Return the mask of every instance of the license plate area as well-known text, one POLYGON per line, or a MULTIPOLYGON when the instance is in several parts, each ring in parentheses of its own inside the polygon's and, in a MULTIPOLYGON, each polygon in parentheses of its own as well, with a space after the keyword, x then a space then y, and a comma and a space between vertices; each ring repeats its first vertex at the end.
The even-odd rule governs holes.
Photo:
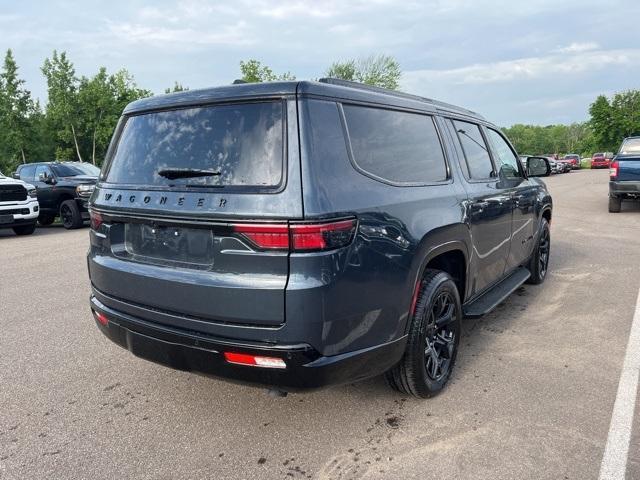
POLYGON ((12 223, 13 221, 13 215, 0 215, 0 224, 5 224, 12 223))
POLYGON ((212 267, 214 262, 214 237, 212 229, 200 228, 186 228, 180 227, 131 223, 124 225, 124 250, 119 253, 132 260, 145 263, 200 269, 208 269, 212 267))

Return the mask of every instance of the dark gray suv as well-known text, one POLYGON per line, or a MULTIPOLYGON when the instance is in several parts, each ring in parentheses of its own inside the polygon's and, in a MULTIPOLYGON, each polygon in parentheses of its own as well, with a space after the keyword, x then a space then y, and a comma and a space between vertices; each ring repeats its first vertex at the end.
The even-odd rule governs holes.
POLYGON ((546 276, 550 249, 551 198, 543 182, 533 177, 550 175, 548 160, 530 156, 526 172, 511 145, 498 128, 471 111, 428 99, 331 79, 316 82, 288 82, 238 85, 146 98, 126 106, 91 201, 91 247, 87 258, 92 287, 91 308, 99 328, 110 339, 141 357, 175 368, 291 391, 355 381, 384 373, 391 387, 421 398, 440 392, 451 375, 460 338, 462 317, 484 315, 524 282, 541 283, 546 276))

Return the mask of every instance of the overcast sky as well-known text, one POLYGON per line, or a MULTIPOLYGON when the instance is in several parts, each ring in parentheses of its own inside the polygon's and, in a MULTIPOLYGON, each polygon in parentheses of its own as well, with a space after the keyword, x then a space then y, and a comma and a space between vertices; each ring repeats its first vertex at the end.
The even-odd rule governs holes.
POLYGON ((111 72, 125 66, 135 77, 139 85, 159 93, 176 81, 193 89, 229 83, 239 76, 238 61, 255 57, 278 72, 289 71, 299 79, 322 77, 331 61, 381 53, 395 56, 403 68, 402 90, 457 104, 478 111, 502 126, 518 123, 550 124, 586 120, 589 103, 599 94, 640 87, 640 0, 447 0, 423 1, 368 0, 359 1, 231 0, 220 2, 199 0, 153 1, 138 0, 99 2, 0 0, 0 49, 12 48, 28 87, 36 97, 46 100, 46 86, 39 67, 53 49, 66 50, 79 75, 93 75, 101 65, 111 72))

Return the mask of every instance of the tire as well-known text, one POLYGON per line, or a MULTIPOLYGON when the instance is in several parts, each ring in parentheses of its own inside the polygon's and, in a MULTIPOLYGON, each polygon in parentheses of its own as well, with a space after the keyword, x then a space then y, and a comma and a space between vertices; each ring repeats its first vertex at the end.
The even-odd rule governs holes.
POLYGON ((608 209, 609 213, 618 213, 621 211, 621 207, 622 199, 618 197, 609 196, 608 209))
POLYGON ((38 223, 42 226, 46 226, 51 225, 54 221, 55 219, 55 215, 51 214, 41 214, 38 218, 38 223))
POLYGON ((543 283, 546 277, 550 256, 550 247, 551 241, 549 223, 544 217, 542 220, 541 231, 536 246, 529 262, 528 268, 531 274, 526 283, 537 285, 543 283))
POLYGON ((76 200, 67 200, 61 203, 60 210, 60 216, 62 220, 63 225, 65 229, 76 229, 83 226, 83 221, 81 213, 75 201, 76 200))
POLYGON ((36 228, 36 222, 33 222, 33 223, 25 225, 17 226, 12 228, 15 234, 19 236, 22 236, 29 235, 33 234, 36 228))
POLYGON ((406 350, 400 362, 385 373, 386 382, 392 389, 421 398, 431 397, 442 391, 451 375, 456 359, 461 332, 462 309, 458 290, 454 281, 447 273, 437 270, 427 270, 420 284, 414 313, 411 320, 406 350), (440 325, 435 321, 440 319, 440 325))

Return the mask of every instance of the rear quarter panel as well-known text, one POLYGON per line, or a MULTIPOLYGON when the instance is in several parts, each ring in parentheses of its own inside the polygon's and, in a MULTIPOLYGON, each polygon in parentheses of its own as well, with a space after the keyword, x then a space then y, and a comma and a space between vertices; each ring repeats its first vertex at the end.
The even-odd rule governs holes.
POLYGON ((358 232, 351 247, 338 253, 316 255, 291 255, 290 276, 287 291, 287 322, 291 328, 297 316, 316 325, 320 350, 327 355, 363 348, 393 340, 404 334, 415 283, 428 258, 444 248, 464 248, 468 243, 468 230, 464 222, 464 208, 460 205, 467 197, 458 181, 452 180, 443 184, 414 187, 392 186, 373 179, 357 171, 350 161, 338 107, 335 102, 307 99, 301 99, 300 104, 302 181, 305 219, 314 219, 356 216, 359 222, 358 232))

